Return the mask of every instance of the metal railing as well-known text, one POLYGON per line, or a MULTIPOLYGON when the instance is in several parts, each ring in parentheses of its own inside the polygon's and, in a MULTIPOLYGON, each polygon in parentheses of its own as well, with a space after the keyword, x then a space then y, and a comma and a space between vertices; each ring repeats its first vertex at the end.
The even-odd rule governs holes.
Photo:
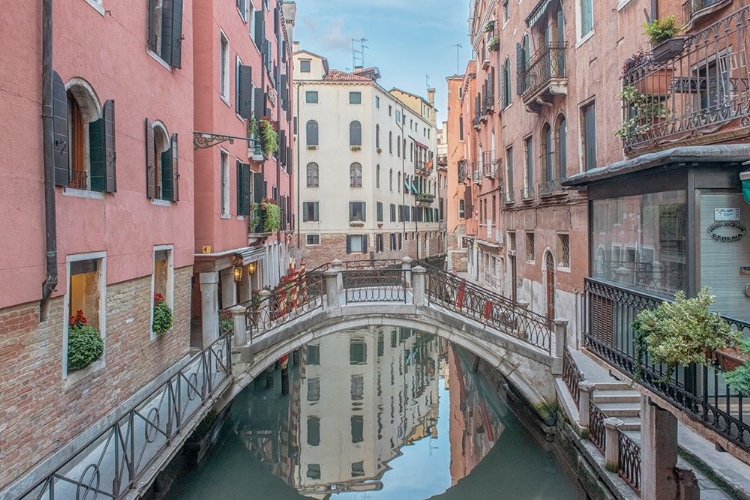
POLYGON ((446 154, 441 154, 437 155, 437 165, 440 167, 449 165, 448 164, 448 158, 446 154))
POLYGON ((482 180, 482 173, 478 166, 477 167, 473 172, 473 180, 475 184, 481 184, 482 180))
POLYGON ((662 294, 672 295, 676 292, 685 288, 686 272, 686 267, 685 263, 666 261, 662 263, 650 262, 639 262, 628 260, 621 260, 601 259, 597 258, 594 263, 596 278, 612 281, 628 286, 632 286, 640 290, 644 290, 662 294))
POLYGON ((481 164, 482 172, 485 177, 492 177, 494 174, 493 165, 495 153, 494 151, 486 151, 482 153, 481 164))
POLYGON ((428 193, 418 193, 415 197, 417 203, 425 203, 429 204, 433 203, 435 199, 435 195, 428 193))
POLYGON ((635 96, 623 100, 623 142, 626 151, 641 147, 673 147, 679 142, 696 136, 718 132, 722 125, 736 120, 738 126, 750 125, 750 71, 742 48, 750 45, 750 7, 744 7, 700 31, 686 37, 679 53, 667 52, 665 56, 645 63, 626 72, 623 78, 623 86, 635 96))
POLYGON ((116 422, 89 442, 53 472, 21 496, 22 500, 108 498, 115 499, 127 492, 170 444, 188 426, 204 404, 212 399, 223 382, 231 377, 231 336, 226 335, 217 340, 205 350, 194 357, 181 369, 131 409, 116 422))
POLYGON ((521 71, 521 79, 523 83, 523 96, 524 100, 534 97, 555 79, 562 79, 566 78, 565 50, 567 47, 567 42, 555 42, 548 44, 536 53, 528 64, 528 67, 521 71))
POLYGON ((266 216, 264 210, 251 210, 251 212, 255 212, 248 218, 248 233, 252 235, 253 234, 265 234, 266 232, 264 228, 265 224, 265 220, 266 216))
POLYGON ((427 294, 431 302, 468 318, 479 322, 544 350, 550 352, 553 333, 553 325, 547 318, 520 307, 508 298, 490 291, 444 271, 430 268, 428 274, 427 294))
POLYGON ((561 179, 553 179, 539 184, 538 188, 540 197, 547 197, 551 196, 555 194, 562 193, 563 191, 561 183, 561 179))
MULTIPOLYGON (((691 365, 678 367, 669 379, 665 379, 668 370, 664 366, 651 363, 647 352, 641 364, 642 375, 639 383, 686 413, 689 417, 729 440, 746 451, 750 451, 750 401, 740 393, 727 386, 722 371, 717 367, 691 365)), ((586 346, 597 355, 622 372, 632 377, 636 370, 636 360, 633 323, 638 313, 645 309, 653 309, 663 302, 663 298, 592 279, 585 278, 585 294, 587 318, 584 338, 586 346)), ((747 322, 725 317, 731 328, 750 337, 750 326, 747 322)))
POLYGON ((406 303, 407 297, 407 286, 406 271, 399 269, 379 268, 381 269, 361 269, 342 271, 342 280, 346 304, 369 302, 401 302, 406 303))
POLYGON ((640 492, 641 482, 641 447, 637 444, 624 433, 618 430, 618 452, 619 456, 618 463, 618 473, 636 492, 640 492))
POLYGON ((594 402, 592 398, 590 401, 590 408, 589 437, 590 441, 603 453, 605 452, 606 428, 605 430, 604 421, 607 417, 594 402))
POLYGON ((246 307, 245 315, 251 341, 273 329, 285 324, 315 310, 322 308, 325 291, 323 272, 315 270, 300 275, 290 282, 281 284, 270 291, 270 295, 260 300, 257 304, 247 303, 240 304, 246 307))
POLYGON ((487 93, 483 97, 483 109, 485 113, 491 113, 494 109, 494 93, 490 88, 487 93))
POLYGON ((505 204, 511 205, 510 204, 515 204, 514 193, 512 190, 512 187, 509 187, 509 188, 504 194, 505 199, 504 200, 505 204))
POLYGON ((529 201, 534 199, 535 195, 534 187, 532 186, 528 186, 521 189, 520 192, 521 199, 524 201, 529 201))
POLYGON ((713 11, 713 7, 731 2, 731 0, 688 0, 683 4, 686 24, 691 21, 705 10, 707 13, 713 11))
POLYGON ((349 270, 367 270, 390 269, 401 269, 403 262, 401 259, 366 259, 362 260, 358 260, 343 262, 344 269, 349 270))
POLYGON ((563 372, 562 377, 572 396, 577 407, 579 406, 580 392, 579 383, 584 380, 584 375, 578 368, 572 356, 568 347, 566 346, 564 351, 563 362, 563 372))

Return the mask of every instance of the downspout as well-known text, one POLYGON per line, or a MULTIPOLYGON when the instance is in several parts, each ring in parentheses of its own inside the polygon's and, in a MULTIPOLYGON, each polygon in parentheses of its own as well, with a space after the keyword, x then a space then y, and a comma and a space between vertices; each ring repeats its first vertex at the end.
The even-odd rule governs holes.
POLYGON ((42 297, 40 307, 40 321, 45 321, 48 315, 49 299, 58 284, 57 258, 56 219, 54 173, 54 129, 53 106, 53 0, 42 0, 43 5, 42 22, 42 74, 43 80, 42 99, 44 181, 46 250, 46 278, 43 284, 42 297))
POLYGON ((299 127, 300 122, 299 109, 299 102, 301 89, 300 88, 301 84, 295 84, 296 90, 295 110, 297 117, 297 126, 296 153, 297 153, 295 165, 296 165, 297 181, 296 187, 297 193, 296 200, 298 209, 296 214, 297 242, 297 246, 298 250, 301 249, 301 222, 299 218, 301 213, 301 184, 299 160, 300 160, 300 150, 299 127))

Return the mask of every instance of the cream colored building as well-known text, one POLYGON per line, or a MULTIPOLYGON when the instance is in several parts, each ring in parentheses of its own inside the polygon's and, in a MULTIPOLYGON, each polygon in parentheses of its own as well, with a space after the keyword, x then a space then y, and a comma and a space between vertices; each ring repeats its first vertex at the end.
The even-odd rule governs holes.
POLYGON ((426 257, 440 254, 444 238, 439 226, 437 159, 437 136, 434 107, 422 98, 418 110, 378 85, 379 71, 375 68, 358 69, 351 73, 330 69, 324 57, 295 47, 294 57, 298 131, 296 151, 299 168, 297 175, 297 244, 309 268, 337 258, 347 261, 368 258, 426 257))

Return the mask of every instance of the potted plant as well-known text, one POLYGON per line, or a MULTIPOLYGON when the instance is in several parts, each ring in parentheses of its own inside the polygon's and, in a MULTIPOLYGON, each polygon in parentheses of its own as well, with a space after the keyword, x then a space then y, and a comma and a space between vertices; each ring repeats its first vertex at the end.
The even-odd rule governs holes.
POLYGON ((484 26, 483 30, 484 30, 485 33, 489 33, 490 32, 494 29, 495 23, 494 21, 488 21, 484 26))
POLYGON ((655 18, 648 22, 644 26, 644 33, 650 40, 652 47, 652 57, 655 62, 662 62, 670 59, 680 54, 684 45, 684 37, 679 37, 675 36, 683 29, 678 23, 674 14, 660 20, 655 18))
POLYGON ((167 304, 163 295, 158 292, 154 294, 153 317, 152 329, 155 334, 162 335, 171 329, 173 325, 173 312, 167 304))
POLYGON ((68 371, 80 370, 88 366, 102 357, 104 348, 103 342, 99 330, 89 324, 82 310, 78 310, 75 315, 69 317, 68 340, 68 371))
POLYGON ((499 37, 495 36, 490 39, 488 43, 488 50, 493 52, 498 50, 499 48, 500 40, 499 42, 499 37))
POLYGON ((380 148, 376 148, 376 152, 379 154, 382 153, 382 149, 380 148))
POLYGON ((651 130, 659 121, 669 116, 669 110, 658 96, 645 94, 633 86, 625 86, 619 96, 629 111, 629 117, 622 121, 620 129, 615 132, 615 135, 623 138, 634 135, 644 134, 651 130))
POLYGON ((667 368, 662 380, 670 379, 678 366, 686 366, 694 363, 707 366, 714 362, 716 351, 739 343, 742 335, 732 330, 727 322, 716 313, 709 311, 709 307, 715 302, 715 297, 710 295, 708 288, 703 288, 696 298, 687 299, 683 291, 676 293, 674 302, 664 302, 655 309, 641 311, 633 324, 635 332, 636 364, 634 378, 637 382, 641 377, 646 352, 649 356, 649 362, 653 364, 664 364, 667 368))
MULTIPOLYGON (((722 364, 722 367, 725 371, 725 380, 730 387, 735 390, 746 396, 750 396, 750 363, 747 362, 750 360, 750 339, 743 339, 740 343, 740 348, 734 357, 738 358, 739 363, 732 362, 730 365, 722 364)), ((720 356, 724 356, 726 353, 722 350, 720 356)))
POLYGON ((351 146, 350 147, 351 151, 359 151, 361 150, 361 146, 357 145, 353 145, 351 146))
POLYGON ((278 136, 278 132, 274 123, 269 117, 262 117, 257 124, 261 141, 263 153, 267 158, 279 151, 278 136))

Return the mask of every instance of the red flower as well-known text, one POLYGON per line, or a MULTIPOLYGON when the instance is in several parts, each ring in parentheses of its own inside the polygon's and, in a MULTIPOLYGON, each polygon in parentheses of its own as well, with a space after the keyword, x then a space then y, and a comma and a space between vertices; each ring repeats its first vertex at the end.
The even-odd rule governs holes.
POLYGON ((69 316, 69 326, 74 328, 77 327, 82 327, 87 325, 87 320, 82 310, 78 310, 74 316, 69 316))
POLYGON ((158 293, 158 292, 154 294, 154 305, 158 305, 164 302, 165 302, 164 296, 160 293, 158 293))

